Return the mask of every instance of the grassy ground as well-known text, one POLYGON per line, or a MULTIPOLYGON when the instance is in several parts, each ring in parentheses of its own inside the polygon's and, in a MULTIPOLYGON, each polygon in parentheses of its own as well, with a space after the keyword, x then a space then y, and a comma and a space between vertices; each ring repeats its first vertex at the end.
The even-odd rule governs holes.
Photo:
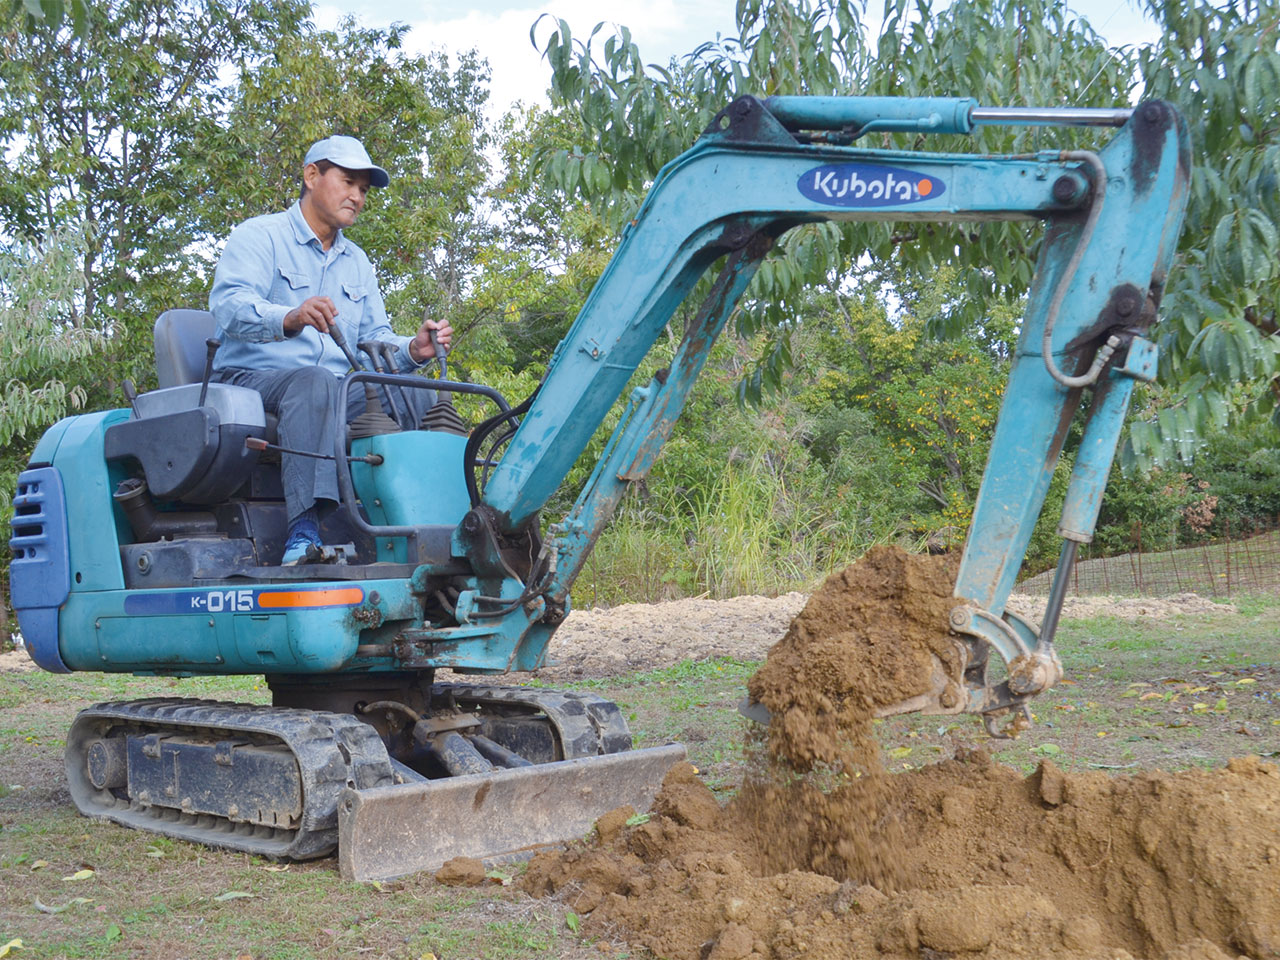
MULTIPOLYGON (((0 674, 0 950, 15 937, 24 945, 13 957, 280 958, 309 957, 492 958, 628 956, 623 943, 584 944, 568 926, 572 919, 559 904, 516 896, 497 875, 487 887, 459 891, 422 876, 381 886, 343 883, 332 860, 284 866, 246 855, 215 851, 86 820, 73 812, 61 778, 62 736, 76 710, 95 699, 180 694, 266 702, 266 691, 249 679, 183 681, 28 672, 0 674)), ((1238 611, 1139 622, 1100 618, 1064 622, 1058 642, 1069 679, 1036 702, 1037 725, 1016 741, 987 742, 1001 761, 1029 771, 1044 756, 1070 768, 1117 770, 1213 766, 1236 754, 1280 755, 1280 598, 1238 601, 1238 611)), ((640 746, 681 739, 715 790, 727 795, 738 783, 744 722, 734 711, 754 663, 719 660, 577 684, 618 701, 629 716, 640 746)), ((975 718, 899 717, 881 723, 880 734, 892 767, 899 769, 931 763, 964 745, 987 741, 975 718)))

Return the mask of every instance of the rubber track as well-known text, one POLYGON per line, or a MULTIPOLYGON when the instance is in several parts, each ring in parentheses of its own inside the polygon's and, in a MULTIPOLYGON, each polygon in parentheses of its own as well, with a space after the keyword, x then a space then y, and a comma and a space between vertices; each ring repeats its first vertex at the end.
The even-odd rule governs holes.
POLYGON ((616 704, 591 694, 535 688, 462 683, 439 683, 432 686, 435 695, 452 694, 457 701, 529 708, 544 712, 559 734, 566 760, 622 752, 632 748, 632 737, 625 719, 616 704))
POLYGON ((375 729, 353 716, 322 711, 178 698, 99 703, 80 712, 67 736, 66 765, 72 796, 82 813, 176 838, 273 857, 307 859, 328 854, 337 847, 337 802, 343 789, 391 785, 396 782, 387 752, 375 729), (95 789, 86 777, 87 744, 118 725, 126 725, 132 733, 200 734, 227 740, 227 734, 271 738, 285 745, 296 759, 301 776, 303 803, 300 825, 293 831, 235 823, 217 816, 184 814, 173 808, 149 806, 116 798, 110 791, 95 789))

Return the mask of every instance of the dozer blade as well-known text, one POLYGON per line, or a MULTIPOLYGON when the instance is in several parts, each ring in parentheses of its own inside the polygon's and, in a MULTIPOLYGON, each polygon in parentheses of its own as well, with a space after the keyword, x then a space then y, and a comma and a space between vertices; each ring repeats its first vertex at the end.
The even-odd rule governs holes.
POLYGON ((642 812, 649 809, 667 771, 687 756, 683 744, 670 745, 431 781, 344 791, 338 806, 339 866, 344 879, 364 881, 389 879, 439 867, 456 856, 490 858, 583 837, 601 815, 627 804, 642 812))

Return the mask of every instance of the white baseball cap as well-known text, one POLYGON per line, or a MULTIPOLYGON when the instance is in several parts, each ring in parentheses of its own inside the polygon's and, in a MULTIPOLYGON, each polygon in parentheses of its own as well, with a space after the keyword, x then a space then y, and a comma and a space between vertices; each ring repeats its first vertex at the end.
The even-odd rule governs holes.
POLYGON ((378 188, 386 187, 389 183, 389 175, 384 169, 373 164, 363 145, 354 137, 335 135, 316 142, 308 151, 305 158, 304 166, 326 160, 340 167, 350 170, 367 170, 370 174, 370 186, 378 188))

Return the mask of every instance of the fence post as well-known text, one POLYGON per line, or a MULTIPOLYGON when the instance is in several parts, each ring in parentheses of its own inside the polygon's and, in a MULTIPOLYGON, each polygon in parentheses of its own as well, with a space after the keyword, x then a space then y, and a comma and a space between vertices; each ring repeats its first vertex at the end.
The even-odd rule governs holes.
POLYGON ((1142 548, 1143 542, 1141 521, 1136 521, 1136 543, 1137 567, 1136 590, 1138 596, 1145 596, 1145 589, 1142 564, 1142 548))
POLYGON ((1219 593, 1217 581, 1211 557, 1208 552, 1206 544, 1201 543, 1201 548, 1205 566, 1208 572, 1208 578, 1212 586, 1215 598, 1219 593))
POLYGON ((1226 594, 1229 598, 1232 594, 1232 588, 1231 549, 1232 545, 1230 519, 1228 517, 1225 524, 1227 544, 1225 544, 1226 572, 1226 594))
POLYGON ((1178 592, 1182 592, 1183 588, 1181 583, 1180 572, 1177 563, 1177 559, 1178 551, 1175 549, 1168 552, 1172 568, 1173 566, 1176 587, 1178 592))

